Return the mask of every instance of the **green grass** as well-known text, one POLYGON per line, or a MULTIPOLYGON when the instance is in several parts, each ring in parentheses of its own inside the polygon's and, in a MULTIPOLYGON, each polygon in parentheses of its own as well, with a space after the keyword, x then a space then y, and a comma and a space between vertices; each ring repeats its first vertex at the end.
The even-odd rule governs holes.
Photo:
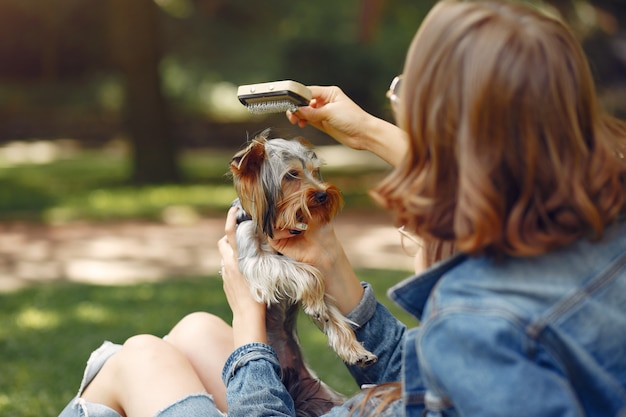
MULTIPOLYGON (((9 294, 0 294, 0 357, 2 361, 0 376, 0 417, 27 417, 56 416, 77 391, 88 355, 104 340, 122 342, 131 335, 142 333, 164 335, 182 316, 194 311, 209 311, 230 321, 230 310, 223 294, 221 279, 208 276, 126 286, 98 286, 68 283, 53 283, 25 289, 9 294)), ((341 392, 348 394, 355 392, 357 388, 340 361, 326 345, 326 339, 304 315, 299 321, 299 331, 307 360, 322 379, 341 392)), ((363 270, 358 272, 361 279, 372 283, 380 300, 391 308, 393 313, 411 327, 416 322, 387 301, 384 295, 387 288, 404 277, 399 271, 363 270)))
POLYGON ((128 184, 130 168, 128 158, 118 154, 110 154, 100 151, 83 151, 76 157, 58 160, 45 164, 26 164, 3 167, 0 171, 0 219, 23 219, 59 223, 77 220, 108 220, 142 218, 158 219, 163 209, 172 205, 185 205, 197 210, 200 214, 223 209, 228 206, 234 197, 232 183, 226 176, 228 157, 224 152, 212 152, 193 154, 182 157, 180 164, 186 179, 185 184, 167 184, 151 186, 135 187, 128 184))
MULTIPOLYGON (((223 214, 235 197, 232 181, 227 174, 229 162, 233 152, 221 150, 212 150, 185 152, 178 162, 184 178, 183 183, 146 186, 132 186, 128 184, 130 170, 129 159, 121 154, 93 151, 80 151, 76 157, 60 159, 46 164, 24 164, 3 166, 0 170, 0 221, 20 219, 57 224, 75 221, 104 221, 140 218, 154 220, 160 220, 165 209, 172 206, 184 207, 200 215, 223 214)), ((343 192, 347 207, 371 207, 372 203, 367 194, 367 189, 377 181, 371 175, 377 176, 363 167, 362 171, 336 169, 324 171, 326 179, 338 185, 343 192)))

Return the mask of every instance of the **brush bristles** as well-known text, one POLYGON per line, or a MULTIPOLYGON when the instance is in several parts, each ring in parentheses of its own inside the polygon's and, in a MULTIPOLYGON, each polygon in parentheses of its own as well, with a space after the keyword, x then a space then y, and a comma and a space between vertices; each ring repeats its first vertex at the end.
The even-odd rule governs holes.
POLYGON ((287 111, 295 112, 297 109, 297 105, 289 100, 276 100, 272 101, 245 104, 250 113, 257 114, 275 113, 279 113, 287 111))
POLYGON ((289 80, 240 86, 237 93, 239 101, 248 108, 250 112, 255 114, 268 113, 277 113, 284 112, 288 110, 293 112, 300 106, 308 105, 312 97, 310 90, 303 85, 294 81, 289 80))

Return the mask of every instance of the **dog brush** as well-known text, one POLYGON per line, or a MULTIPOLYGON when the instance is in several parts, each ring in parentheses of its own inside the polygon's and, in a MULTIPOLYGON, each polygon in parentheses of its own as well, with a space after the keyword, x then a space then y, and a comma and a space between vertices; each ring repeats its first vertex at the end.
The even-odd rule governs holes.
POLYGON ((252 114, 277 113, 288 111, 296 111, 298 106, 306 106, 312 98, 310 90, 303 85, 297 82, 289 80, 284 81, 279 81, 239 86, 238 91, 238 99, 252 114))

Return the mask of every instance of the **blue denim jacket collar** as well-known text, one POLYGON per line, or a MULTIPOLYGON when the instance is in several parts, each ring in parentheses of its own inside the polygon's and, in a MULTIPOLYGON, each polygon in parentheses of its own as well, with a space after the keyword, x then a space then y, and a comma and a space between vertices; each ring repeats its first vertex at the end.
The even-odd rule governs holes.
MULTIPOLYGON (((387 291, 387 296, 399 306, 421 321, 426 303, 432 291, 443 275, 453 269, 468 258, 468 255, 460 253, 449 258, 434 264, 429 268, 424 271, 409 277, 392 287, 387 291)), ((617 217, 615 224, 608 227, 605 235, 610 235, 617 233, 626 228, 626 212, 617 217)))
POLYGON ((435 264, 421 273, 412 276, 402 281, 389 289, 386 296, 410 314, 421 320, 425 305, 431 292, 437 283, 445 273, 452 269, 468 257, 464 254, 456 254, 456 255, 435 264))

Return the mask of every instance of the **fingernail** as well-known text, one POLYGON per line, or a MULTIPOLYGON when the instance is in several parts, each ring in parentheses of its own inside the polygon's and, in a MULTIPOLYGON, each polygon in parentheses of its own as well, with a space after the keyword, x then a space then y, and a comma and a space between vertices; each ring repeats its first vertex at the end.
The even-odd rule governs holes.
POLYGON ((290 234, 295 235, 301 234, 301 231, 297 230, 294 230, 293 229, 289 230, 289 232, 290 234))

